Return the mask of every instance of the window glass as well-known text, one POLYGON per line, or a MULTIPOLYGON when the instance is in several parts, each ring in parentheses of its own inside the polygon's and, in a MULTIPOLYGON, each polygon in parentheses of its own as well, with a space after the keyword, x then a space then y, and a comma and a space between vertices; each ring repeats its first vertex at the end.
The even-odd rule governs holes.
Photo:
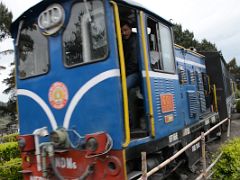
POLYGON ((163 68, 161 57, 160 50, 158 42, 158 37, 157 22, 152 19, 149 18, 147 22, 148 22, 147 33, 148 31, 149 45, 150 57, 150 61, 152 69, 157 70, 162 70, 162 66, 163 68))
POLYGON ((78 3, 74 4, 71 11, 71 16, 68 24, 64 32, 63 37, 63 42, 65 62, 65 66, 74 66, 78 64, 88 63, 94 61, 102 59, 106 57, 108 51, 107 46, 107 41, 106 30, 104 9, 102 1, 91 1, 78 3))
POLYGON ((173 55, 173 51, 172 40, 171 33, 170 29, 166 26, 163 25, 159 23, 160 36, 161 52, 162 57, 163 61, 163 67, 164 71, 170 72, 174 72, 175 70, 174 59, 173 55))
POLYGON ((42 74, 48 72, 49 66, 48 46, 48 42, 47 38, 42 35, 37 25, 33 23, 29 23, 28 25, 24 24, 22 29, 20 33, 19 40, 18 50, 19 54, 19 60, 18 67, 19 77, 22 79, 42 74))
POLYGON ((148 18, 147 23, 148 21, 148 25, 147 29, 149 41, 150 59, 152 69, 157 70, 159 70, 169 72, 174 72, 175 70, 172 41, 171 33, 170 29, 166 26, 163 25, 155 20, 151 18, 148 18))

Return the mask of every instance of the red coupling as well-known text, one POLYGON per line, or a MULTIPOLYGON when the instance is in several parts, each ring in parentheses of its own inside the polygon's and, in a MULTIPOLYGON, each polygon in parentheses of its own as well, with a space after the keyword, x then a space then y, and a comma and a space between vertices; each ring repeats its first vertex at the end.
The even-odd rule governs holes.
POLYGON ((17 137, 18 141, 19 147, 22 152, 26 152, 33 151, 35 150, 35 146, 34 135, 20 135, 19 137, 18 135, 18 139, 17 137))
POLYGON ((96 132, 98 133, 90 134, 86 135, 85 139, 86 141, 86 154, 87 156, 91 155, 95 155, 102 154, 108 150, 109 146, 109 141, 110 141, 109 137, 106 133, 102 132, 96 132))

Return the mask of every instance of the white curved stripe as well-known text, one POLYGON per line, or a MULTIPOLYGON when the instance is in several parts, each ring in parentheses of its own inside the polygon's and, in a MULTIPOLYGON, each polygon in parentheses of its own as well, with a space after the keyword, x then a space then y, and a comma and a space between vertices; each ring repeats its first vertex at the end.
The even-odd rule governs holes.
POLYGON ((191 65, 197 66, 205 69, 207 67, 204 65, 199 63, 184 59, 177 57, 176 56, 176 61, 183 63, 185 63, 191 65))
POLYGON ((53 114, 46 103, 45 103, 41 97, 40 97, 35 93, 31 91, 23 89, 18 89, 17 91, 17 95, 19 95, 26 96, 31 98, 38 104, 39 104, 46 114, 48 118, 50 121, 51 125, 54 130, 57 128, 57 124, 55 118, 53 114))
MULTIPOLYGON (((149 71, 149 76, 153 78, 162 78, 167 79, 178 80, 178 75, 174 74, 170 74, 164 73, 159 72, 149 71)), ((144 77, 146 77, 146 71, 142 71, 143 78, 144 77)))
POLYGON ((76 106, 87 91, 99 83, 109 78, 113 77, 120 76, 120 72, 119 69, 112 69, 114 70, 109 70, 102 73, 94 77, 84 84, 76 93, 72 99, 68 108, 65 116, 64 121, 63 127, 64 127, 67 129, 69 126, 70 120, 73 112, 76 106))

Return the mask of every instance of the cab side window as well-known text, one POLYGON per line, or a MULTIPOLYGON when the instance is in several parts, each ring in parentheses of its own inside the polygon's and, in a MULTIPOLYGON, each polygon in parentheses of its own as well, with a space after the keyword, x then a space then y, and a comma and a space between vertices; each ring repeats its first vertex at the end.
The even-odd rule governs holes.
POLYGON ((175 72, 175 67, 173 51, 173 45, 171 32, 170 28, 152 18, 147 18, 147 23, 148 27, 147 27, 149 43, 150 59, 152 69, 156 71, 161 71, 173 73, 175 72))

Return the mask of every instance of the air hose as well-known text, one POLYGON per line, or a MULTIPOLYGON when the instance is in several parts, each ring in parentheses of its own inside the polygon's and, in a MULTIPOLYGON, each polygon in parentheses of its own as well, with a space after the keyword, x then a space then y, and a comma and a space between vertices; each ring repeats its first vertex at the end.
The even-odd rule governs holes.
MULTIPOLYGON (((50 162, 54 173, 57 179, 58 180, 64 180, 64 179, 60 174, 55 165, 55 161, 54 157, 50 157, 50 162)), ((94 164, 92 164, 88 166, 86 170, 78 180, 86 180, 87 177, 93 173, 94 169, 94 164)))
MULTIPOLYGON (((54 154, 53 146, 51 145, 50 147, 49 145, 47 149, 49 157, 51 166, 54 173, 57 179, 58 180, 64 180, 64 176, 63 178, 62 175, 61 175, 56 167, 55 161, 54 154)), ((91 164, 87 166, 86 170, 82 175, 82 176, 77 179, 79 180, 86 180, 87 177, 93 173, 94 169, 94 164, 91 164)))
POLYGON ((55 165, 55 160, 53 156, 51 156, 50 159, 50 163, 54 173, 57 179, 58 180, 64 180, 64 179, 60 174, 55 165))
POLYGON ((44 148, 48 153, 48 154, 50 161, 51 166, 55 175, 57 179, 58 180, 64 180, 64 179, 60 174, 57 168, 56 167, 54 155, 54 149, 52 144, 48 144, 47 146, 46 144, 46 148, 44 148))
POLYGON ((93 173, 94 169, 94 164, 92 164, 88 166, 86 170, 78 180, 86 180, 86 179, 89 175, 93 173))

